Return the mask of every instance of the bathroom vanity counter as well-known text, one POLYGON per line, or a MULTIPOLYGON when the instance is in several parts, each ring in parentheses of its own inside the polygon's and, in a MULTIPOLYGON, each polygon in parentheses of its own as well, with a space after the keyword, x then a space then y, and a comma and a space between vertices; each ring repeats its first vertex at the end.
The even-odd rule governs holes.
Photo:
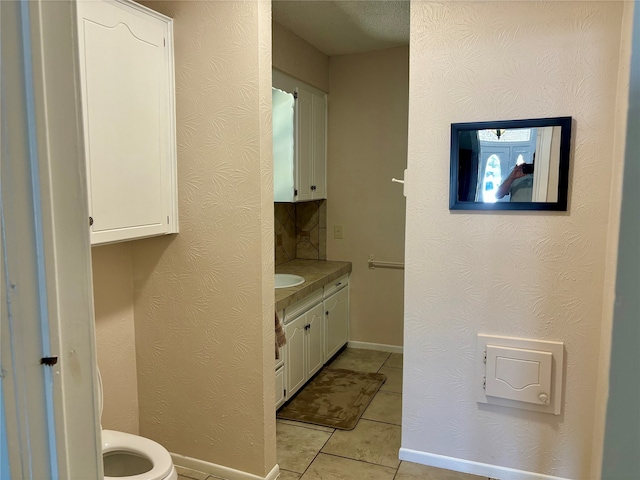
POLYGON ((292 287, 277 289, 275 291, 275 307, 276 311, 280 311, 304 298, 344 275, 352 271, 352 262, 336 261, 312 260, 297 259, 275 266, 276 273, 280 273, 293 274, 302 276, 305 280, 303 284, 292 287))

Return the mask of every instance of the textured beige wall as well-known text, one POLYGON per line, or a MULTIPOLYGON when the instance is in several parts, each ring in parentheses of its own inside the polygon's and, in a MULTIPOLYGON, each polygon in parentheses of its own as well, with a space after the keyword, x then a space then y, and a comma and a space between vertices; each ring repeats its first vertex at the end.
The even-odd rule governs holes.
POLYGON ((622 2, 464 2, 433 3, 416 1, 411 4, 411 54, 407 221, 407 257, 405 315, 405 364, 402 448, 568 478, 592 478, 590 474, 602 325, 611 323, 607 309, 610 229, 620 210, 611 206, 620 193, 612 177, 621 161, 616 132, 624 125, 616 108, 621 39, 623 8, 622 2), (450 124, 454 122, 559 116, 573 115, 574 123, 568 212, 451 213, 448 209, 450 124), (564 341, 566 353, 564 399, 560 417, 475 403, 476 335, 482 333, 564 341))
POLYGON ((174 18, 180 234, 140 241, 132 244, 140 417, 140 433, 161 443, 171 452, 263 476, 275 465, 274 351, 273 228, 273 196, 271 126, 271 47, 270 2, 242 2, 180 1, 144 3, 174 18))
POLYGON ((373 253, 378 260, 404 262, 405 198, 402 193, 402 185, 390 182, 392 177, 402 178, 407 156, 409 50, 406 46, 365 53, 330 57, 330 85, 328 125, 328 165, 327 258, 334 260, 344 260, 353 262, 350 287, 350 340, 399 346, 403 344, 403 270, 380 269, 368 269, 368 256, 373 253), (344 239, 334 239, 333 225, 343 225, 344 239))
POLYGON ((139 429, 137 379, 134 322, 132 264, 130 242, 92 248, 92 259, 96 336, 98 363, 103 383, 104 408, 102 416, 102 428, 137 434, 139 429))
POLYGON ((329 57, 304 40, 282 26, 276 22, 272 22, 273 34, 273 67, 293 77, 303 81, 325 92, 329 92, 329 57))

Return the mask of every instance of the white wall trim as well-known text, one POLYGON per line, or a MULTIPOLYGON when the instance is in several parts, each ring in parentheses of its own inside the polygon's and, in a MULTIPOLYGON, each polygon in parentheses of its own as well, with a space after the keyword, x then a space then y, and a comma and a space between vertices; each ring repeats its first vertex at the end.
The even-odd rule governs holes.
POLYGON ((393 353, 403 354, 403 346, 400 346, 381 344, 364 342, 352 341, 348 341, 348 347, 351 348, 363 349, 370 350, 374 350, 393 353))
POLYGON ((562 477, 558 477, 493 465, 451 457, 419 451, 403 448, 399 450, 399 459, 411 462, 460 472, 505 480, 567 480, 562 477))
POLYGON ((220 477, 230 480, 276 480, 280 473, 278 464, 277 463, 265 477, 258 476, 253 474, 223 466, 211 463, 206 461, 171 453, 172 460, 175 465, 194 470, 210 475, 214 475, 220 477))

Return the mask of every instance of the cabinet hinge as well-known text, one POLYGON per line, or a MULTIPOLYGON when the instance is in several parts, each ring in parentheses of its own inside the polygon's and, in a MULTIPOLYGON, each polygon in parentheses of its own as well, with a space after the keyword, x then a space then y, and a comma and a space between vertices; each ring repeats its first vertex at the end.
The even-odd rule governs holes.
POLYGON ((166 46, 166 38, 163 38, 163 46, 167 47, 166 46))
POLYGON ((294 98, 295 99, 299 98, 298 97, 298 94, 296 90, 293 94, 294 98))
POLYGON ((285 388, 284 391, 284 397, 286 397, 287 392, 285 388))
POLYGON ((167 216, 167 224, 171 223, 169 221, 169 216, 167 216))
POLYGON ((484 355, 483 361, 486 365, 487 361, 487 354, 486 349, 483 353, 484 355))
POLYGON ((483 376, 483 389, 487 390, 486 389, 486 376, 483 376))
POLYGON ((297 196, 298 194, 298 190, 296 189, 294 189, 294 196, 297 196))

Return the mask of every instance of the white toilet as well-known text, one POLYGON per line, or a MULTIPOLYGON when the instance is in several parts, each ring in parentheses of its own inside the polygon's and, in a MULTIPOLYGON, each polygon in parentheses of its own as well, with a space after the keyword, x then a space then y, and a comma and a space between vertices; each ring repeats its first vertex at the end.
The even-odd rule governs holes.
MULTIPOLYGON (((102 450, 105 480, 177 480, 177 473, 169 453, 164 447, 156 442, 146 438, 128 433, 110 430, 102 430, 102 450)), ((99 399, 100 415, 102 415, 103 403, 103 393, 101 377, 98 370, 99 399)))

